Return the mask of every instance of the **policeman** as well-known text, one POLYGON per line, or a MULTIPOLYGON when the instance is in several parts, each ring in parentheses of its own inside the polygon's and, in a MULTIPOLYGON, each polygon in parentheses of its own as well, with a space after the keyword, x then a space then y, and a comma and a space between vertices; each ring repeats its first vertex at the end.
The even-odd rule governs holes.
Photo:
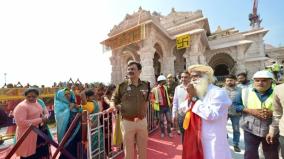
POLYGON ((148 133, 146 115, 149 96, 150 90, 150 86, 149 82, 141 81, 139 77, 141 73, 142 67, 140 63, 133 61, 129 61, 127 71, 128 75, 128 79, 118 85, 112 97, 111 102, 111 107, 117 109, 121 112, 122 120, 121 124, 121 128, 123 139, 124 151, 125 155, 125 159, 132 159, 134 155, 135 148, 134 146, 136 142, 138 153, 139 159, 146 159, 147 155, 147 147, 148 133))

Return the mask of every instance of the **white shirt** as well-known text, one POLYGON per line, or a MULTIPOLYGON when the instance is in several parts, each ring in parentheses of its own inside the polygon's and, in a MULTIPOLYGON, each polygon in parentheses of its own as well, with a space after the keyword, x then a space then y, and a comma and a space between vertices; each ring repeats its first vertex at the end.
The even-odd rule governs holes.
POLYGON ((173 101, 172 116, 174 118, 178 110, 178 109, 182 102, 183 103, 185 101, 188 95, 187 90, 186 92, 186 87, 182 84, 178 85, 175 89, 175 91, 173 101))
POLYGON ((204 159, 230 159, 232 158, 227 138, 227 132, 226 125, 227 123, 228 109, 232 102, 225 90, 214 85, 210 84, 208 88, 207 94, 205 96, 203 100, 198 100, 193 107, 192 112, 193 112, 202 118, 202 143, 203 147, 204 159))

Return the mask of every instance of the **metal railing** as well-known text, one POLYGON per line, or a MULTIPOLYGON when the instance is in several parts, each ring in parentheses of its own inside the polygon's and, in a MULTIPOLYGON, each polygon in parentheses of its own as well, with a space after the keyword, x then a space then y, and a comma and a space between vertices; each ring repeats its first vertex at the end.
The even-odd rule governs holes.
MULTIPOLYGON (((34 126, 32 124, 25 132, 23 135, 17 142, 12 149, 5 158, 5 159, 9 159, 13 156, 16 151, 20 146, 26 138, 32 131, 36 133, 36 134, 44 139, 48 144, 52 145, 57 148, 59 148, 60 145, 59 145, 40 130, 34 126)), ((67 151, 63 148, 59 150, 61 151, 60 152, 67 156, 69 157, 67 158, 73 159, 77 159, 74 157, 67 151)))
MULTIPOLYGON (((105 158, 111 158, 111 159, 115 158, 122 153, 123 153, 123 149, 122 145, 112 145, 113 133, 113 126, 117 126, 118 125, 114 125, 116 117, 121 115, 116 112, 114 113, 107 113, 99 112, 101 113, 90 114, 88 118, 89 118, 88 131, 88 141, 92 141, 88 143, 88 158, 96 159, 105 158), (99 139, 97 141, 93 141, 91 140, 95 138, 99 139), (93 143, 96 142, 98 143, 93 143)), ((155 131, 156 130, 156 126, 154 112, 150 104, 148 104, 147 112, 147 116, 148 130, 149 134, 155 131)))
POLYGON ((87 137, 88 141, 88 158, 103 159, 106 157, 105 146, 105 131, 104 127, 105 115, 104 113, 97 113, 93 114, 90 114, 89 116, 88 129, 87 133, 88 133, 87 137))
MULTIPOLYGON (((116 116, 120 114, 114 113, 106 113, 102 112, 88 115, 87 111, 83 111, 83 113, 78 113, 72 122, 64 136, 62 140, 59 144, 54 141, 34 126, 30 126, 23 135, 17 142, 9 153, 4 159, 10 159, 28 135, 33 131, 45 140, 51 145, 53 145, 56 149, 55 153, 53 154, 52 159, 55 159, 60 152, 67 156, 71 159, 79 158, 83 158, 84 154, 88 154, 88 158, 100 159, 111 158, 111 159, 115 158, 123 152, 122 145, 118 146, 119 145, 112 145, 113 131, 113 126, 116 116), (82 141, 80 146, 79 153, 76 157, 72 156, 69 152, 64 149, 64 145, 67 141, 76 125, 81 118, 81 124, 82 128, 81 131, 82 137, 82 141)), ((148 104, 147 113, 148 132, 151 133, 156 129, 155 119, 154 112, 150 104, 148 104)))
MULTIPOLYGON (((81 113, 78 113, 75 117, 67 131, 63 137, 62 142, 61 140, 60 144, 56 143, 55 141, 50 138, 40 130, 34 126, 32 125, 25 131, 23 135, 17 142, 12 149, 5 158, 5 159, 9 159, 13 156, 16 151, 21 145, 26 138, 32 131, 36 133, 39 137, 43 138, 48 144, 52 145, 57 148, 55 152, 52 157, 52 159, 58 158, 57 157, 58 153, 60 152, 64 154, 67 157, 71 159, 74 159, 79 158, 79 159, 83 158, 84 148, 83 143, 86 143, 86 141, 82 140, 82 145, 80 145, 80 146, 82 150, 80 154, 76 154, 78 155, 75 157, 70 154, 71 153, 66 150, 65 151, 64 145, 67 141, 72 131, 75 127, 77 123, 78 120, 80 120, 82 115, 81 113)), ((83 115, 87 116, 86 112, 83 112, 83 115)), ((82 120, 81 124, 87 121, 82 120)), ((82 119, 86 119, 86 116, 85 118, 83 117, 82 119)), ((79 146, 78 147, 79 149, 79 146)))

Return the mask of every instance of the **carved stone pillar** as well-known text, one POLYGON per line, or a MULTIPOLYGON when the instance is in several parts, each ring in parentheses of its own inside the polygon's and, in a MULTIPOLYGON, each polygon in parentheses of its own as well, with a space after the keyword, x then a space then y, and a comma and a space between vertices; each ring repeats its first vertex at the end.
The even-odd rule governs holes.
POLYGON ((247 72, 246 67, 243 61, 238 61, 236 64, 236 74, 243 72, 246 72, 246 70, 247 72))
POLYGON ((186 68, 188 68, 192 63, 191 62, 191 58, 188 54, 184 54, 183 56, 186 60, 186 68))
POLYGON ((168 57, 164 57, 163 60, 163 71, 162 71, 166 77, 169 73, 170 74, 175 75, 175 71, 174 68, 175 70, 174 66, 174 62, 176 58, 175 56, 172 56, 168 57))
POLYGON ((206 48, 203 44, 201 40, 201 35, 199 34, 192 36, 192 42, 191 46, 186 52, 184 55, 184 56, 186 59, 186 66, 189 67, 191 65, 197 64, 201 64, 206 65, 206 60, 204 55, 206 48))
POLYGON ((121 61, 119 56, 113 54, 110 58, 109 57, 112 66, 111 79, 111 83, 116 84, 120 84, 118 83, 122 82, 121 73, 121 61))
POLYGON ((263 34, 259 34, 258 39, 258 43, 260 56, 265 56, 265 46, 263 38, 264 35, 263 34))
POLYGON ((246 72, 247 70, 246 71, 245 60, 245 49, 246 49, 244 45, 241 45, 237 47, 237 59, 236 68, 237 68, 236 72, 237 74, 241 72, 246 72))
POLYGON ((200 54, 198 58, 199 64, 206 65, 207 65, 206 60, 204 54, 201 54, 201 56, 200 54))
POLYGON ((202 43, 201 37, 200 35, 200 40, 199 38, 197 46, 198 60, 199 64, 206 65, 207 65, 206 59, 205 57, 206 47, 204 43, 202 43))
POLYGON ((149 46, 145 46, 139 50, 138 53, 140 56, 140 62, 142 66, 142 72, 140 76, 141 79, 144 80, 150 81, 152 86, 155 82, 155 77, 154 73, 153 62, 154 54, 156 50, 153 47, 149 46))

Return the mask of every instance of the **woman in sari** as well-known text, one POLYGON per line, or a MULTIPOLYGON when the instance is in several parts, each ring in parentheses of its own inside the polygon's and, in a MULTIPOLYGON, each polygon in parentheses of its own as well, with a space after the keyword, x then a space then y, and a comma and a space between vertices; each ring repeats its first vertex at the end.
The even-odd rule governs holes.
MULTIPOLYGON (((39 91, 35 88, 28 88, 25 92, 24 94, 26 99, 25 100, 18 104, 14 110, 14 116, 17 127, 16 130, 16 140, 18 141, 29 127, 31 125, 38 127, 43 133, 48 134, 48 131, 46 123, 48 114, 45 114, 43 107, 40 104, 37 99, 39 95, 39 91)), ((50 150, 49 146, 45 141, 45 140, 38 136, 35 132, 31 132, 25 139, 18 149, 17 148, 16 154, 22 159, 49 159, 50 157, 50 150)))
MULTIPOLYGON (((91 148, 92 152, 96 152, 94 153, 98 155, 92 157, 99 158, 104 158, 104 154, 100 153, 98 153, 99 151, 102 152, 104 151, 103 130, 102 128, 97 128, 102 124, 99 120, 99 116, 101 115, 94 115, 91 119, 91 129, 94 129, 95 133, 91 136, 91 148)), ((88 90, 83 94, 82 95, 82 106, 83 110, 87 110, 89 114, 95 114, 101 112, 103 110, 95 100, 95 94, 93 90, 88 90)))
MULTIPOLYGON (((43 116, 49 120, 50 118, 50 114, 45 104, 45 103, 42 99, 38 98, 37 101, 41 106, 43 110, 43 116)), ((44 127, 48 130, 46 130, 48 136, 49 136, 50 139, 53 139, 53 137, 48 126, 44 127)))
MULTIPOLYGON (((63 88, 65 89, 62 89, 57 92, 54 101, 55 99, 54 105, 55 103, 54 109, 57 128, 57 138, 59 143, 61 142, 70 125, 77 113, 81 111, 80 106, 76 105, 75 102, 75 96, 73 92, 68 88, 63 88)), ((77 145, 81 143, 81 139, 80 126, 79 119, 77 124, 77 126, 72 130, 71 134, 68 139, 64 146, 67 151, 68 151, 76 158, 79 153, 77 151, 77 145)), ((61 154, 60 159, 63 159, 68 158, 65 155, 61 154)))

